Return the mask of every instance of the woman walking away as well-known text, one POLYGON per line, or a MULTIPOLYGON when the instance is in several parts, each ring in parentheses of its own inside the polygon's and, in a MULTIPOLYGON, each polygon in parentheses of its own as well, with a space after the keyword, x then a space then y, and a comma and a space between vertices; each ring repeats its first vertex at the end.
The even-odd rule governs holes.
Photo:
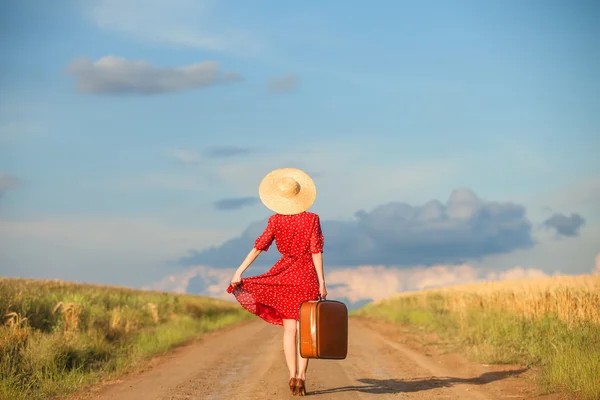
POLYGON ((283 327, 283 348, 289 372, 288 386, 293 395, 306 395, 305 384, 308 359, 301 358, 296 336, 299 329, 299 313, 301 302, 315 300, 320 296, 324 299, 327 294, 323 271, 322 254, 324 239, 321 229, 319 215, 306 211, 314 202, 316 195, 315 185, 310 177, 303 171, 293 168, 283 168, 274 170, 265 176, 259 186, 259 196, 264 205, 276 213, 269 218, 266 228, 235 273, 226 292, 234 295, 243 308, 260 317, 266 322, 283 327), (242 278, 242 274, 262 251, 267 251, 274 240, 282 256, 270 270, 262 275, 242 278))

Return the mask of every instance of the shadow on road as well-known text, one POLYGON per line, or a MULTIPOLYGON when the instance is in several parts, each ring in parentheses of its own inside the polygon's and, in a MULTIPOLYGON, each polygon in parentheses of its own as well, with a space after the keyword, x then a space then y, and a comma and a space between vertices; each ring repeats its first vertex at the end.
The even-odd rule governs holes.
POLYGON ((469 379, 450 377, 437 377, 413 380, 391 379, 373 379, 365 378, 357 380, 364 385, 348 386, 323 390, 319 390, 307 392, 307 395, 313 395, 354 391, 363 393, 378 394, 386 394, 405 393, 422 391, 445 387, 451 387, 457 384, 468 384, 481 385, 504 379, 511 376, 515 376, 523 373, 528 369, 521 369, 517 370, 503 371, 485 373, 478 377, 469 379))

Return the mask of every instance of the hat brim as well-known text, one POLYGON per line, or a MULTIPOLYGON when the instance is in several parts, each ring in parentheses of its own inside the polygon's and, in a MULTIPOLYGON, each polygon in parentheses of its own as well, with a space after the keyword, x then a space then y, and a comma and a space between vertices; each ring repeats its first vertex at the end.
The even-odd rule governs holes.
POLYGON ((316 197, 316 187, 311 177, 303 171, 295 168, 281 168, 272 171, 264 177, 259 186, 259 196, 264 205, 271 210, 279 214, 288 215, 297 214, 305 211, 312 206, 316 197), (277 184, 283 177, 290 177, 300 184, 300 191, 292 198, 286 198, 279 195, 277 184))

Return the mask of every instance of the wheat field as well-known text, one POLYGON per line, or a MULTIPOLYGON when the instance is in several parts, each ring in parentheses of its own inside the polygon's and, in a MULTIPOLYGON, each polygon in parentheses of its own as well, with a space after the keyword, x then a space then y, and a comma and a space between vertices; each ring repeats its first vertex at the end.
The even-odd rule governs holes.
POLYGON ((600 400, 600 312, 600 275, 581 275, 577 276, 555 276, 546 278, 487 282, 413 292, 406 292, 367 305, 353 314, 363 317, 380 319, 437 333, 441 341, 465 352, 474 360, 489 363, 519 363, 539 369, 539 382, 551 391, 563 391, 585 400, 600 400))
POLYGON ((152 356, 165 352, 205 333, 246 319, 252 316, 232 303, 198 296, 135 290, 121 287, 74 283, 57 280, 39 280, 0 278, 0 389, 0 399, 26 400, 59 399, 85 387, 136 369, 152 356))
POLYGON ((550 315, 554 315, 570 325, 585 322, 600 324, 600 275, 579 275, 577 276, 556 276, 545 278, 527 279, 511 281, 498 281, 484 282, 416 292, 405 292, 372 304, 377 305, 392 304, 403 299, 421 306, 430 306, 434 304, 454 313, 461 314, 474 308, 502 310, 515 313, 524 317, 535 319, 550 315))

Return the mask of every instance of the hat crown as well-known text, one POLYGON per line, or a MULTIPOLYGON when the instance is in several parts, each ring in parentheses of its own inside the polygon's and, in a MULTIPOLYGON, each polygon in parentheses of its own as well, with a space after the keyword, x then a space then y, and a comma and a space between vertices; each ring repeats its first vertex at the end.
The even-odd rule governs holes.
POLYGON ((278 189, 279 193, 282 197, 289 198, 293 197, 299 193, 300 189, 300 184, 294 179, 290 177, 283 177, 277 184, 278 189))
POLYGON ((292 215, 304 212, 313 205, 316 195, 316 189, 312 178, 302 170, 295 168, 279 168, 268 173, 262 180, 259 186, 259 196, 264 205, 271 210, 279 214, 286 215, 292 215))

